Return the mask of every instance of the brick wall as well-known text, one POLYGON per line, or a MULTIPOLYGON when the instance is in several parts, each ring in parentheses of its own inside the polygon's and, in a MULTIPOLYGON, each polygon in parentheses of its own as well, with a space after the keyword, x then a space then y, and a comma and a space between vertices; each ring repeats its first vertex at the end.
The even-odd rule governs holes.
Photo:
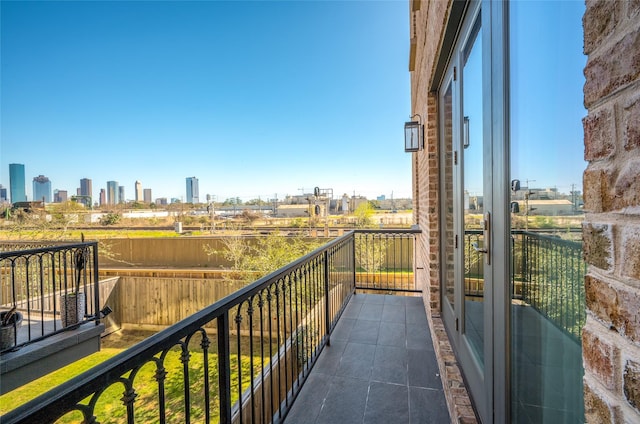
POLYGON ((584 33, 584 52, 589 56, 585 71, 584 102, 589 112, 583 123, 584 128, 585 156, 589 164, 584 174, 584 197, 587 214, 583 228, 585 257, 589 265, 588 274, 585 279, 587 307, 587 321, 583 334, 583 354, 585 370, 585 405, 587 421, 595 423, 620 422, 640 422, 640 1, 608 1, 586 1, 586 12, 583 19, 584 33))

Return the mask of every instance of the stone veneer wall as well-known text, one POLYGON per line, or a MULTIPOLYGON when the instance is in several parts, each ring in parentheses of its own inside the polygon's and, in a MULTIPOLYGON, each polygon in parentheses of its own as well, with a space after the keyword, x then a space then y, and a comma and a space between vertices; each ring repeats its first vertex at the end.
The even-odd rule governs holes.
POLYGON ((420 235, 416 255, 416 277, 419 285, 423 290, 423 295, 445 392, 452 422, 475 423, 476 418, 456 360, 440 316, 440 226, 440 212, 438 208, 439 188, 438 119, 437 96, 429 91, 446 23, 451 6, 451 1, 425 1, 413 0, 410 5, 411 37, 415 37, 416 44, 415 69, 411 75, 412 114, 419 114, 425 126, 424 135, 425 141, 424 149, 413 154, 413 181, 414 219, 422 231, 420 235))
POLYGON ((584 102, 589 114, 584 120, 585 159, 589 163, 584 175, 584 195, 586 216, 583 228, 585 257, 589 265, 586 279, 587 321, 583 334, 583 354, 585 370, 585 405, 587 422, 599 423, 620 422, 640 422, 640 77, 640 1, 589 1, 583 21, 584 31, 584 52, 589 56, 585 70, 584 102))

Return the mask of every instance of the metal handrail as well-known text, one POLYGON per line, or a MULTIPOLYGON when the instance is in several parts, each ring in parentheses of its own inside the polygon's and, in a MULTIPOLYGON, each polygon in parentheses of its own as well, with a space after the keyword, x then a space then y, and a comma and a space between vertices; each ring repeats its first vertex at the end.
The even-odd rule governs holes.
POLYGON ((93 242, 59 244, 21 250, 0 250, 0 289, 3 309, 15 309, 22 314, 24 329, 19 333, 19 328, 14 328, 12 345, 3 346, 2 352, 17 349, 76 327, 80 324, 91 321, 99 325, 98 254, 98 242, 93 242), (61 298, 77 291, 84 293, 86 300, 85 304, 80 306, 83 310, 73 311, 73 318, 62 306, 61 298), (77 262, 82 255, 82 263, 77 262), (26 338, 21 335, 26 333, 26 338))
MULTIPOLYGON (((582 256, 582 244, 576 241, 566 240, 559 237, 534 231, 512 230, 511 282, 512 296, 533 308, 541 315, 571 338, 579 342, 586 317, 584 278, 586 274, 587 266, 582 256)), ((469 247, 472 243, 482 243, 482 230, 465 230, 465 296, 482 298, 483 294, 483 265, 482 256, 469 247)))
POLYGON ((391 292, 403 292, 408 293, 421 291, 417 286, 414 272, 416 260, 416 236, 422 232, 418 229, 409 229, 405 230, 393 229, 367 230, 355 230, 354 255, 356 259, 356 289, 364 291, 393 293, 391 292))
POLYGON ((583 257, 581 243, 551 236, 538 234, 525 231, 519 233, 522 237, 522 269, 520 277, 523 281, 522 300, 546 318, 558 328, 576 341, 580 342, 582 329, 586 320, 586 314, 584 277, 587 271, 587 265, 583 257))
MULTIPOLYGON (((264 347, 263 336, 271 340, 275 331, 279 341, 276 353, 262 359, 259 373, 262 377, 262 415, 275 416, 274 421, 282 420, 320 352, 330 340, 330 334, 348 300, 355 289, 352 278, 354 266, 353 250, 354 232, 350 232, 284 267, 141 342, 129 349, 5 415, 2 423, 53 422, 66 413, 78 409, 89 421, 94 413, 95 401, 105 388, 120 381, 127 387, 123 400, 126 404, 128 422, 134 422, 135 374, 142 366, 150 362, 157 363, 159 376, 165 371, 160 361, 173 346, 180 345, 187 362, 189 354, 188 342, 195 336, 201 336, 201 348, 206 358, 209 342, 207 331, 213 322, 217 323, 218 383, 221 423, 231 423, 233 415, 239 415, 242 423, 242 413, 257 414, 254 404, 259 400, 254 378, 257 374, 252 372, 250 389, 248 395, 241 376, 238 384, 239 400, 231 405, 231 351, 230 338, 235 334, 238 362, 242 354, 240 340, 242 331, 248 332, 252 350, 255 323, 251 323, 255 308, 260 310, 260 346, 264 347), (271 377, 270 404, 265 406, 265 373, 271 377), (306 358, 300 365, 294 360, 293 349, 306 358), (93 400, 87 405, 79 403, 90 395, 93 400), (263 305, 267 305, 268 319, 262 316, 263 305), (274 380, 278 380, 278 393, 274 394, 274 380), (249 327, 242 328, 244 318, 249 320, 249 327), (285 396, 281 395, 283 373, 285 396), (314 333, 321 328, 323 335, 314 333), (270 328, 275 320, 276 329, 270 328), (308 290, 301 297, 302 290, 308 290), (269 328, 263 329, 264 322, 269 328)), ((249 353, 253 372, 255 351, 249 353)), ((163 392, 159 387, 161 402, 165 401, 163 392)), ((205 421, 210 422, 210 410, 205 421)), ((184 397, 188 399, 188 388, 184 397)))

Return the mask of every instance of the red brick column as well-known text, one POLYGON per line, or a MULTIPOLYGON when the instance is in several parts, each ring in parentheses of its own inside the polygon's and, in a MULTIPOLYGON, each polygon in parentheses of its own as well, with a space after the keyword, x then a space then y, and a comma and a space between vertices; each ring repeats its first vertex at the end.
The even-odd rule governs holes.
POLYGON ((587 422, 599 423, 620 422, 640 422, 640 3, 629 1, 606 1, 588 1, 584 19, 584 50, 588 57, 585 73, 584 102, 589 112, 584 121, 585 160, 589 163, 584 175, 584 193, 586 217, 583 229, 585 258, 590 266, 585 280, 587 311, 587 321, 583 334, 583 355, 585 370, 585 409, 587 422))

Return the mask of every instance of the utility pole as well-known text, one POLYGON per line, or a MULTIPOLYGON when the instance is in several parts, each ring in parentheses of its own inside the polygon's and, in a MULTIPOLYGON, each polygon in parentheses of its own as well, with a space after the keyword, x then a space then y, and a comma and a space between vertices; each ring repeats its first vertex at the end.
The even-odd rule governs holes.
POLYGON ((529 208, 529 197, 532 192, 530 190, 529 184, 530 182, 534 182, 537 180, 531 180, 527 179, 526 181, 527 185, 525 195, 525 231, 528 231, 528 218, 530 209, 529 208))
POLYGON ((216 196, 214 195, 212 196, 209 194, 206 195, 207 203, 208 203, 207 210, 210 216, 210 233, 214 234, 213 233, 215 229, 215 204, 216 196))
POLYGON ((273 217, 276 217, 277 215, 277 204, 278 200, 277 193, 275 193, 275 196, 273 200, 273 217))

